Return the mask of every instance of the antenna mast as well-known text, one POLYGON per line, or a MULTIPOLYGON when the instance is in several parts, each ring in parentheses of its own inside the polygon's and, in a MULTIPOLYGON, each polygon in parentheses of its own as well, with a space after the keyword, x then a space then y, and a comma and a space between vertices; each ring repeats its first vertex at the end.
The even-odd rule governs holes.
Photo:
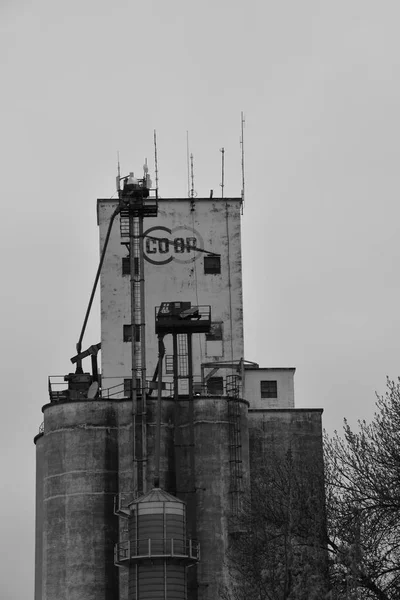
POLYGON ((117 171, 116 186, 118 193, 120 190, 120 183, 121 179, 120 170, 120 160, 119 151, 117 151, 117 171))
POLYGON ((194 186, 194 169, 193 154, 194 153, 190 154, 191 176, 191 184, 190 197, 193 199, 195 195, 194 186))
POLYGON ((245 113, 241 112, 241 136, 240 140, 241 152, 241 159, 242 181, 242 187, 241 194, 243 205, 244 207, 245 193, 245 173, 244 150, 244 129, 245 119, 244 114, 245 113))
POLYGON ((225 149, 221 147, 220 151, 222 155, 222 159, 221 170, 222 170, 221 177, 221 182, 220 186, 222 190, 222 200, 224 197, 224 159, 225 149))
POLYGON ((190 197, 190 175, 189 156, 189 134, 187 130, 186 134, 186 138, 187 156, 187 183, 188 197, 190 197))
POLYGON ((155 179, 157 194, 158 196, 158 166, 157 147, 157 141, 156 130, 154 130, 154 145, 155 165, 155 179))

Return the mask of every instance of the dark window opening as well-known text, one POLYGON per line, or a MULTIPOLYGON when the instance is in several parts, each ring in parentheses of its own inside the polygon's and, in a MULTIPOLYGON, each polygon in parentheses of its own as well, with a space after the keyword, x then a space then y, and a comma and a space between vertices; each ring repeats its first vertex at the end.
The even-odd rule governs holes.
MULTIPOLYGON (((132 325, 126 323, 123 327, 123 341, 126 342, 131 342, 132 340, 132 325)), ((135 331, 135 340, 136 342, 140 342, 140 327, 141 326, 137 325, 134 327, 135 331)))
POLYGON ((222 336, 222 323, 220 322, 218 323, 211 323, 210 332, 206 334, 206 341, 219 341, 223 339, 222 336))
MULTIPOLYGON (((128 256, 122 258, 122 275, 130 275, 130 270, 131 272, 130 265, 130 257, 128 256)), ((138 257, 134 257, 134 267, 135 273, 133 274, 138 275, 139 273, 139 259, 138 257)))
POLYGON ((220 256, 205 256, 204 259, 204 273, 207 274, 220 274, 221 272, 221 262, 220 256))
MULTIPOLYGON (((126 397, 130 397, 131 395, 131 387, 132 379, 130 378, 125 378, 124 381, 124 396, 126 397)), ((136 389, 139 393, 141 390, 141 382, 140 378, 136 378, 136 389)))
POLYGON ((276 380, 272 380, 270 381, 260 381, 260 384, 261 398, 277 398, 277 382, 276 380))
POLYGON ((203 391, 203 387, 201 382, 193 382, 193 394, 197 396, 202 395, 203 391))
POLYGON ((129 275, 130 273, 130 258, 128 257, 123 257, 122 260, 122 275, 129 275))
POLYGON ((208 394, 213 395, 223 395, 223 377, 210 377, 207 381, 207 388, 208 394))

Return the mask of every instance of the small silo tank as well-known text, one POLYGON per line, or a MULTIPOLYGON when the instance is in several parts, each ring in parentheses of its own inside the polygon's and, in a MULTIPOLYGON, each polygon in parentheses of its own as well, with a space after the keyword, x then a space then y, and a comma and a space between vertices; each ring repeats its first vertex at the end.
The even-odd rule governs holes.
POLYGON ((187 596, 186 573, 187 566, 196 562, 199 557, 199 550, 196 542, 186 538, 186 506, 184 502, 157 487, 130 504, 131 514, 129 525, 129 548, 126 555, 129 562, 129 597, 133 600, 186 600, 187 596))

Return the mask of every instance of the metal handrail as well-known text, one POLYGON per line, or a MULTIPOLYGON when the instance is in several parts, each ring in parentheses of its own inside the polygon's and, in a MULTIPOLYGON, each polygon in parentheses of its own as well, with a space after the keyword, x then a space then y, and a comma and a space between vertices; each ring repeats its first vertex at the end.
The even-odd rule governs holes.
MULTIPOLYGON (((210 321, 211 317, 211 305, 194 305, 190 307, 193 309, 197 309, 198 313, 197 320, 204 321, 210 321)), ((161 305, 155 307, 154 312, 155 310, 155 316, 156 322, 159 315, 161 305)), ((166 317, 169 318, 172 316, 175 318, 178 318, 178 314, 171 315, 167 314, 166 317)), ((174 303, 169 303, 172 304, 174 303)))
POLYGON ((100 396, 103 398, 109 398, 118 394, 122 393, 124 390, 124 384, 120 383, 105 389, 100 390, 100 396), (113 390, 112 392, 110 391, 113 390))
POLYGON ((48 376, 48 385, 49 397, 51 401, 55 401, 64 398, 68 398, 68 391, 67 387, 68 385, 65 381, 65 376, 58 375, 48 376), (63 389, 58 391, 54 388, 62 386, 63 389))
POLYGON ((187 559, 198 561, 200 558, 200 544, 196 540, 181 538, 143 538, 130 542, 124 542, 115 545, 114 554, 114 560, 115 564, 131 560, 150 558, 156 558, 171 557, 187 559))
MULTIPOLYGON (((204 397, 218 395, 224 395, 240 399, 242 390, 242 383, 239 376, 234 375, 223 378, 222 385, 222 389, 217 391, 212 389, 213 382, 205 382, 199 377, 193 377, 194 392, 195 396, 199 395, 204 397)), ((68 385, 65 381, 64 376, 57 375, 48 377, 48 382, 49 396, 51 401, 55 401, 64 399, 68 399, 68 385)), ((107 399, 120 395, 125 397, 124 388, 124 383, 120 383, 110 387, 98 390, 100 398, 107 399)), ((174 391, 172 375, 163 375, 163 384, 166 388, 162 390, 162 397, 167 398, 173 397, 174 391)), ((147 393, 149 393, 152 381, 147 380, 147 393)))

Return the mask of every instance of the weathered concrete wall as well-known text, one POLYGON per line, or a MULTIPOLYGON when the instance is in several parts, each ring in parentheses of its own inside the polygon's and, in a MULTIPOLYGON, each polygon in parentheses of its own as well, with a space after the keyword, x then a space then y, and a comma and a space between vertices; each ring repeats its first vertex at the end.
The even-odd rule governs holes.
POLYGON ((43 434, 40 434, 35 437, 34 442, 36 446, 36 490, 35 513, 35 587, 34 600, 42 600, 42 581, 43 559, 43 492, 44 444, 44 438, 43 434))
POLYGON ((306 461, 311 461, 313 465, 318 465, 322 473, 323 465, 322 424, 321 418, 323 409, 268 409, 264 410, 250 409, 248 414, 249 420, 249 431, 251 464, 256 460, 266 460, 271 453, 282 456, 290 449, 293 454, 300 456, 306 461))
MULTIPOLYGON (((132 413, 132 404, 130 400, 120 400, 114 403, 118 412, 118 489, 122 506, 126 507, 128 503, 136 497, 137 491, 134 486, 133 467, 132 413)), ((163 398, 162 402, 161 423, 160 481, 161 488, 169 492, 175 492, 174 431, 174 401, 169 398, 163 398)), ((155 463, 155 431, 157 399, 153 397, 148 397, 147 404, 147 474, 146 489, 150 490, 154 485, 155 463)), ((124 567, 119 569, 119 595, 118 600, 129 600, 129 569, 124 567)), ((119 518, 119 542, 123 543, 129 540, 128 527, 128 521, 123 518, 119 518)))
MULTIPOLYGON (((174 401, 170 398, 162 398, 161 425, 160 450, 160 463, 159 470, 160 480, 160 487, 167 492, 172 493, 176 492, 175 471, 174 440, 174 401)), ((147 451, 148 455, 147 466, 147 490, 154 488, 155 464, 156 425, 157 415, 157 399, 154 397, 148 397, 147 402, 147 451)))
MULTIPOLYGON (((118 414, 118 497, 121 508, 127 508, 127 505, 135 498, 133 469, 132 404, 128 399, 124 401, 119 401, 115 403, 118 414)), ((127 568, 118 568, 119 582, 119 593, 118 600, 128 600, 128 589, 129 581, 127 568)), ((128 529, 128 521, 124 518, 118 518, 119 537, 116 542, 124 543, 129 540, 128 529)))
MULTIPOLYGON (((200 362, 207 360, 237 360, 243 357, 243 331, 240 221, 241 200, 237 199, 220 200, 196 199, 193 205, 188 199, 160 199, 158 218, 146 218, 144 228, 151 236, 179 241, 174 244, 159 243, 149 239, 145 242, 146 338, 148 378, 152 377, 157 361, 157 342, 155 334, 155 309, 161 302, 178 300, 211 306, 213 322, 223 322, 222 354, 218 352, 218 343, 208 343, 206 349, 205 334, 196 334, 193 338, 194 375, 200 377, 200 362), (221 255, 221 274, 204 274, 204 253, 183 248, 180 240, 221 255), (218 353, 207 355, 207 351, 218 353)), ((122 276, 122 258, 127 256, 127 250, 120 242, 119 217, 117 217, 110 238, 101 278, 102 361, 103 389, 118 384, 131 376, 130 343, 123 343, 123 324, 130 324, 130 299, 129 276, 122 276)), ((98 219, 100 230, 100 245, 102 249, 110 217, 117 205, 116 201, 98 200, 98 219)), ((166 354, 172 354, 172 341, 169 335, 166 340, 166 354)))
POLYGON ((245 381, 244 386, 244 395, 250 404, 250 409, 290 408, 294 408, 295 404, 294 399, 294 378, 295 368, 246 368, 244 374, 245 381), (261 398, 260 381, 273 381, 277 381, 277 398, 261 398))
MULTIPOLYGON (((327 590, 326 514, 325 510, 324 475, 321 414, 322 409, 273 409, 269 410, 249 410, 250 466, 250 473, 253 482, 261 474, 270 481, 279 481, 278 486, 285 485, 286 477, 290 478, 290 485, 285 493, 289 495, 293 485, 293 512, 297 510, 307 527, 303 528, 300 539, 295 529, 291 537, 291 544, 293 555, 293 573, 301 574, 303 590, 309 585, 312 590, 317 582, 321 593, 327 590)), ((282 494, 282 487, 277 487, 272 493, 282 494)))
MULTIPOLYGON (((197 567, 197 596, 196 593, 194 577, 195 572, 192 568, 188 570, 188 600, 216 600, 220 585, 229 583, 225 563, 225 554, 229 544, 228 521, 231 510, 230 496, 231 484, 230 459, 231 461, 228 406, 227 397, 206 397, 196 397, 194 403, 195 482, 195 495, 179 494, 181 498, 187 500, 187 516, 189 528, 195 510, 196 516, 196 535, 201 547, 201 559, 197 567)), ((248 473, 248 452, 247 403, 238 400, 241 425, 242 462, 243 472, 248 473)), ((180 484, 184 490, 190 488, 190 467, 189 448, 182 458, 180 484)), ((188 405, 181 401, 181 430, 183 443, 189 444, 188 405)))
POLYGON ((43 600, 114 600, 118 595, 118 582, 117 571, 113 563, 113 550, 118 534, 117 517, 113 516, 113 499, 118 490, 117 481, 118 464, 116 403, 108 401, 91 401, 82 402, 55 403, 44 406, 44 460, 43 479, 44 483, 43 542, 43 600))
MULTIPOLYGON (((190 468, 189 406, 187 400, 181 399, 179 403, 180 442, 185 446, 181 450, 179 487, 176 491, 175 434, 175 408, 173 400, 164 398, 162 402, 160 472, 160 485, 166 491, 175 493, 187 503, 188 535, 194 531, 191 525, 195 513, 195 535, 201 546, 201 560, 198 566, 188 569, 188 600, 210 600, 218 597, 218 590, 222 581, 228 583, 224 562, 224 557, 228 544, 228 519, 231 509, 230 498, 231 482, 230 462, 231 458, 229 428, 228 402, 226 397, 210 397, 204 398, 196 396, 194 402, 195 493, 190 493, 193 484, 190 468)), ((131 430, 131 403, 127 401, 115 402, 119 411, 119 448, 122 455, 120 465, 120 492, 124 484, 129 489, 132 467, 132 444, 127 432, 131 430)), ((149 397, 147 415, 147 447, 148 451, 147 474, 147 489, 153 488, 155 463, 155 428, 157 399, 149 397)), ((249 451, 247 417, 248 404, 238 399, 241 429, 241 453, 243 472, 242 487, 247 485, 249 472, 249 451)), ((120 600, 128 600, 128 569, 121 568, 120 573, 120 600)), ((127 540, 127 522, 121 518, 120 541, 127 540)))

